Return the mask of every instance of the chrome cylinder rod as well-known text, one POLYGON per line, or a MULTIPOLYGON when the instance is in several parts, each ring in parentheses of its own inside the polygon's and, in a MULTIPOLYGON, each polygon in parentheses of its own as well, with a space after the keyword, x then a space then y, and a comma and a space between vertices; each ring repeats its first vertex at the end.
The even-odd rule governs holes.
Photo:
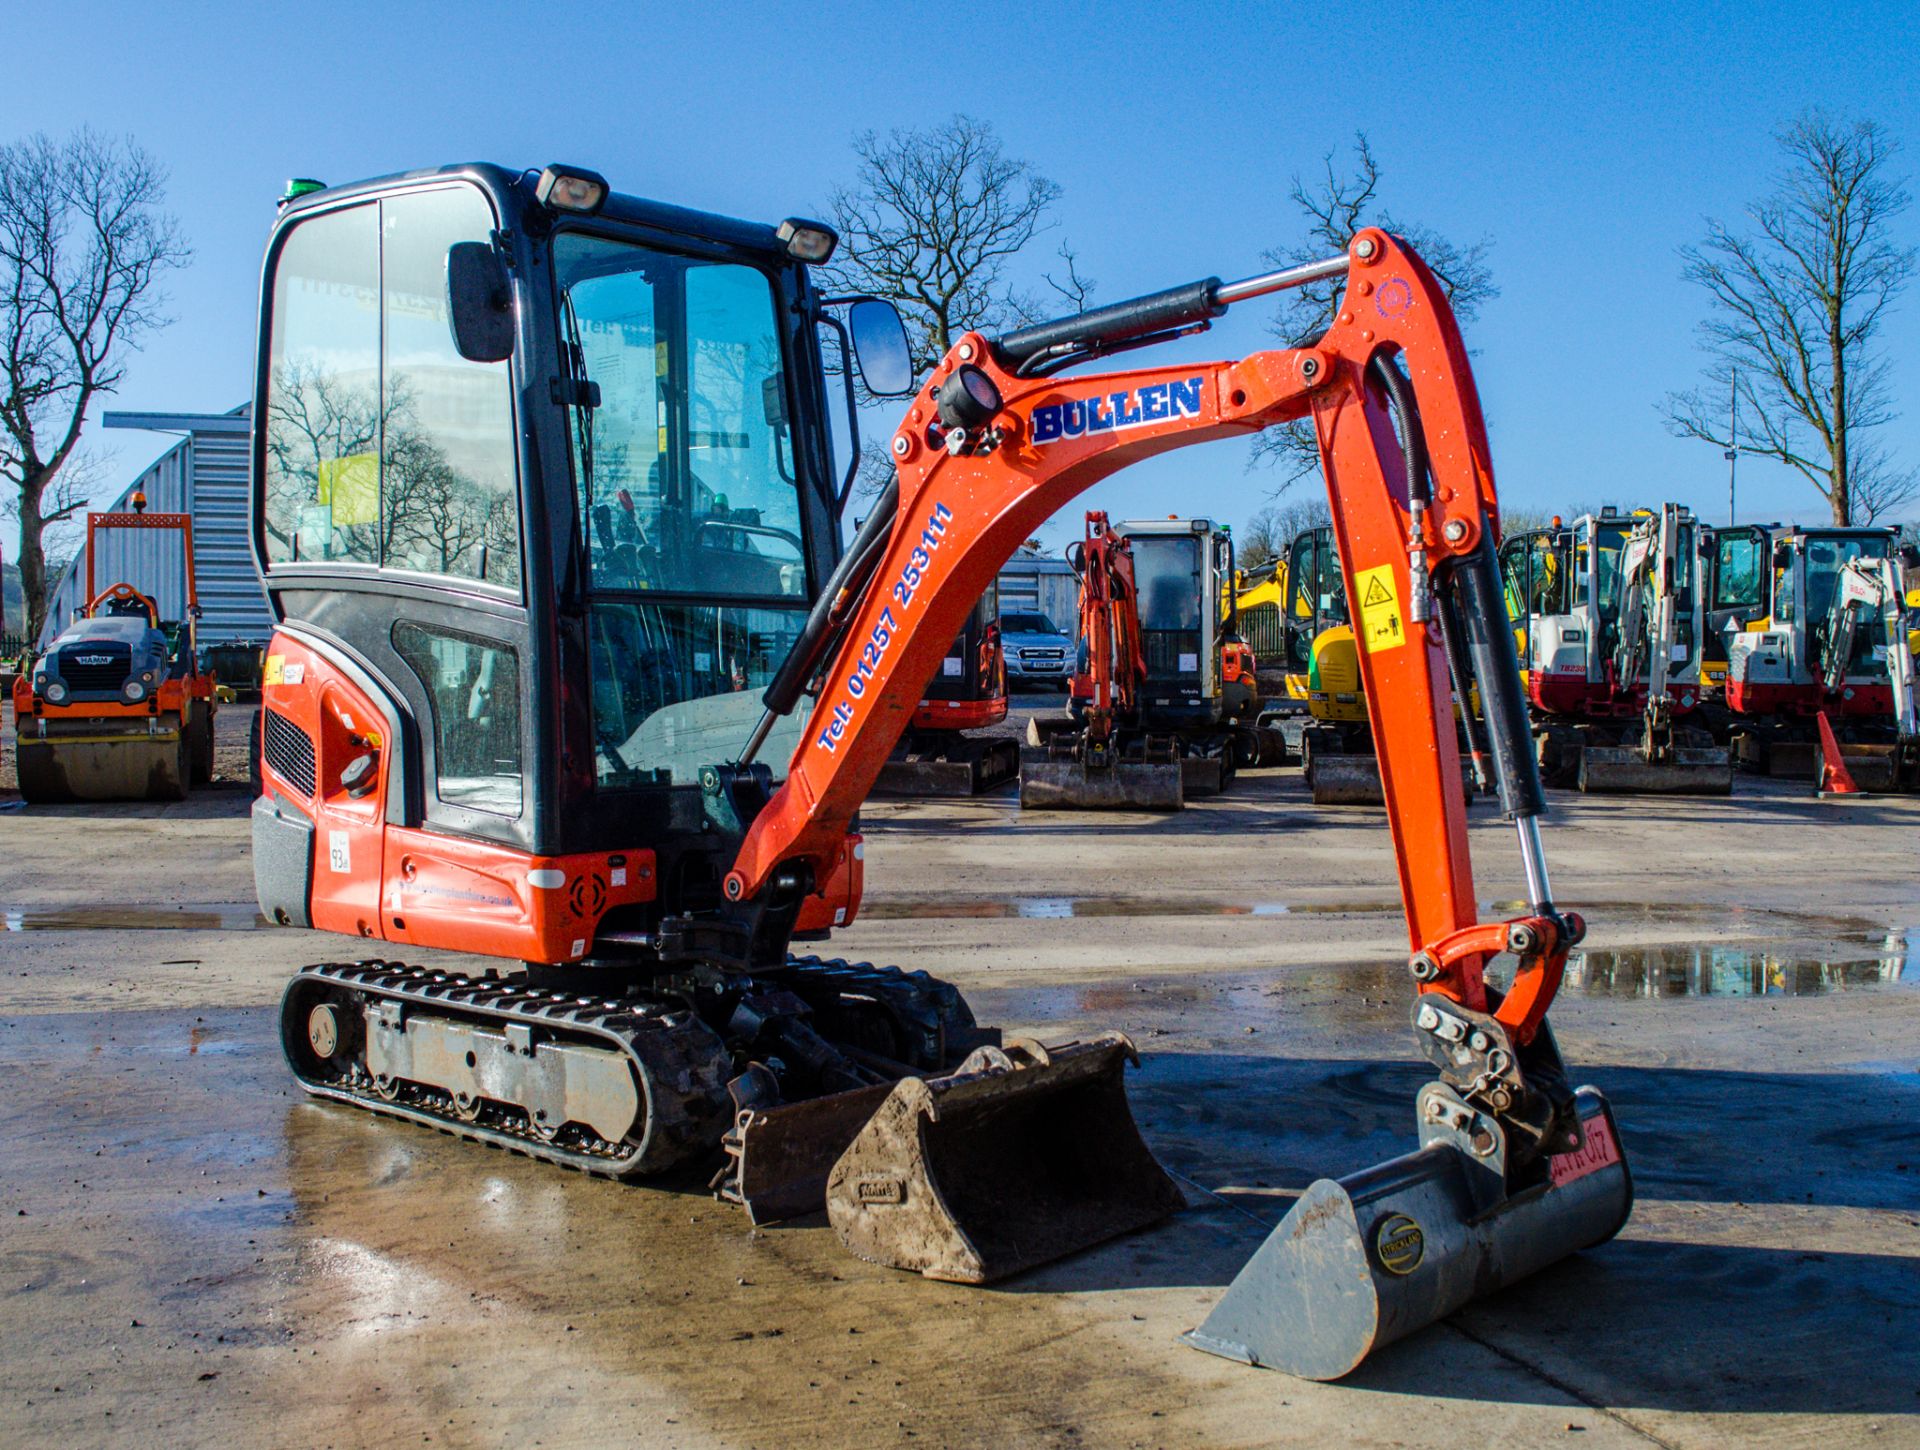
POLYGON ((1213 293, 1214 301, 1222 305, 1230 305, 1257 297, 1295 288, 1320 280, 1345 274, 1349 267, 1349 258, 1343 255, 1251 277, 1241 281, 1220 285, 1213 293))
POLYGON ((1537 817, 1524 815, 1517 820, 1516 825, 1529 902, 1536 914, 1548 914, 1553 910, 1552 895, 1537 817))

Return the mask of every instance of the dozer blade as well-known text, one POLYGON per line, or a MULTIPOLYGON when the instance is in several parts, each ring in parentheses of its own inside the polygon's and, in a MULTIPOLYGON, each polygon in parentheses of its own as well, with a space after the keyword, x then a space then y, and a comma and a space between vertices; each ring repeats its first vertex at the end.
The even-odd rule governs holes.
POLYGON ((1309 1186, 1239 1274, 1203 1324, 1184 1340, 1210 1353, 1316 1380, 1336 1380, 1356 1368, 1370 1353, 1577 1251, 1605 1242, 1625 1223, 1633 1200, 1631 1182, 1608 1105, 1596 1090, 1582 1087, 1575 1098, 1585 1140, 1579 1150, 1550 1159, 1546 1181, 1507 1196, 1494 1163, 1503 1158, 1497 1126, 1438 1083, 1420 1094, 1422 1148, 1337 1181, 1323 1179, 1309 1186), (1437 1119, 1456 1114, 1453 1128, 1437 1119))
POLYGON ((1179 761, 1154 762, 1126 761, 1091 769, 1078 760, 1028 755, 1020 765, 1020 804, 1027 809, 1181 810, 1184 805, 1183 768, 1179 761))
POLYGON ((1672 763, 1650 764, 1638 749, 1588 746, 1581 750, 1577 781, 1583 793, 1729 795, 1732 789, 1733 761, 1727 749, 1709 747, 1676 747, 1672 763))
POLYGON ((976 1050, 953 1076, 934 1079, 906 1078, 896 1084, 833 1169, 827 1188, 828 1216, 846 1247, 865 1260, 943 1280, 975 1284, 995 1281, 1158 1221, 1184 1206, 1184 1196, 1143 1143, 1128 1106, 1123 1079, 1125 1063, 1138 1060, 1126 1036, 1109 1032, 1091 1040, 1047 1048, 1026 1039, 976 1050))
POLYGON ((1384 795, 1376 756, 1369 754, 1338 754, 1316 750, 1311 756, 1306 773, 1313 803, 1317 805, 1336 804, 1384 804, 1384 795))
POLYGON ((1013 739, 1003 738, 979 743, 978 747, 949 753, 943 757, 914 757, 888 760, 876 781, 872 794, 884 797, 968 797, 997 788, 1016 777, 1019 767, 1018 745, 1013 739))
POLYGON ((105 738, 59 738, 19 741, 17 753, 18 781, 22 796, 31 803, 86 801, 180 801, 187 795, 186 755, 179 735, 168 736, 131 735, 105 738))
POLYGON ((1900 747, 1896 745, 1864 744, 1840 742, 1836 760, 1853 786, 1850 792, 1837 789, 1838 772, 1829 767, 1824 742, 1816 757, 1815 784, 1817 794, 1854 793, 1881 794, 1913 790, 1913 784, 1902 780, 1900 747))
POLYGON ((1182 757, 1179 762, 1183 798, 1217 794, 1224 789, 1224 767, 1220 757, 1193 755, 1182 757))

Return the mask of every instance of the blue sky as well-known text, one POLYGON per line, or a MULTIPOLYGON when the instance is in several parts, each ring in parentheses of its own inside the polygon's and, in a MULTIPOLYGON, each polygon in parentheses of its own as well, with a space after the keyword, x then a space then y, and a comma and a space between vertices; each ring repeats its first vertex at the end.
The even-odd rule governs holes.
MULTIPOLYGON (((1107 301, 1208 275, 1257 272, 1262 250, 1297 238, 1288 179, 1365 128, 1385 169, 1388 207, 1461 240, 1487 237, 1500 295, 1470 333, 1503 499, 1527 508, 1676 497, 1723 521, 1727 468, 1713 448, 1668 437, 1654 407, 1666 391, 1694 384, 1702 297, 1679 280, 1678 248, 1764 190, 1776 161, 1770 130, 1808 105, 1879 120, 1908 146, 1902 170, 1920 176, 1920 6, 1702 3, 1683 6, 1237 5, 685 5, 340 4, 329 6, 17 5, 0 25, 0 50, 65 62, 11 67, 0 93, 0 139, 87 125, 133 135, 171 169, 170 200, 197 251, 192 268, 169 283, 174 325, 150 341, 108 408, 218 410, 242 401, 249 387, 259 254, 284 178, 300 174, 338 181, 462 159, 534 166, 559 158, 601 169, 619 189, 766 220, 816 208, 851 171, 852 132, 932 124, 959 110, 994 122, 1008 148, 1063 186, 1058 225, 1107 301)), ((1123 517, 1206 511, 1238 524, 1264 503, 1275 479, 1246 471, 1242 446, 1221 443, 1156 460, 1100 485, 1087 499, 1123 517)), ((1821 517, 1825 505, 1787 469, 1755 460, 1741 463, 1741 517, 1821 517)), ((1920 290, 1886 326, 1897 402, 1920 388, 1920 290)), ((1189 356, 1233 356, 1271 343, 1257 303, 1180 348, 1189 356)), ((97 430, 111 496, 169 440, 97 430)), ((1911 408, 1883 435, 1905 465, 1920 464, 1920 419, 1911 408)), ((1054 543, 1077 531, 1078 507, 1047 531, 1054 543)), ((1907 241, 1920 241, 1920 211, 1901 222, 1907 241)))

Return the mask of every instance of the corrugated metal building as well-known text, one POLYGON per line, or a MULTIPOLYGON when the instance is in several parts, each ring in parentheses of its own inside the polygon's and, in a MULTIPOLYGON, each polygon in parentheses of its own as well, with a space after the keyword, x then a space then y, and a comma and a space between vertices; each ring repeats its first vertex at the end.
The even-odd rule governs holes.
MULTIPOLYGON (((102 511, 126 511, 134 491, 145 492, 149 513, 184 512, 193 516, 196 587, 203 614, 198 633, 202 643, 265 642, 273 629, 271 616, 249 544, 249 409, 245 405, 226 414, 108 412, 103 426, 181 434, 180 440, 102 511)), ((183 562, 177 533, 123 530, 108 534, 93 575, 96 589, 124 580, 154 595, 164 618, 178 618, 186 600, 183 562)), ((84 546, 52 592, 42 647, 85 602, 87 563, 84 546)))
POLYGON ((1023 545, 998 574, 999 603, 1003 613, 1018 609, 1038 609, 1064 630, 1073 631, 1078 617, 1078 587, 1076 577, 1062 555, 1040 553, 1023 545))

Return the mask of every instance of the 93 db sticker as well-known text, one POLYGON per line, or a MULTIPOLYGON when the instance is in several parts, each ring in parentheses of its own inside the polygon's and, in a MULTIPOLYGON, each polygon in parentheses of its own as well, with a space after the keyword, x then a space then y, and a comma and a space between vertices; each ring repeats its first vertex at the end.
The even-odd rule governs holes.
POLYGON ((341 830, 329 830, 328 835, 328 864, 331 872, 342 874, 351 873, 350 847, 348 833, 341 830))
POLYGON ((1385 565, 1361 571, 1356 578, 1362 638, 1368 652, 1372 653, 1404 644, 1407 639, 1393 566, 1385 565))

